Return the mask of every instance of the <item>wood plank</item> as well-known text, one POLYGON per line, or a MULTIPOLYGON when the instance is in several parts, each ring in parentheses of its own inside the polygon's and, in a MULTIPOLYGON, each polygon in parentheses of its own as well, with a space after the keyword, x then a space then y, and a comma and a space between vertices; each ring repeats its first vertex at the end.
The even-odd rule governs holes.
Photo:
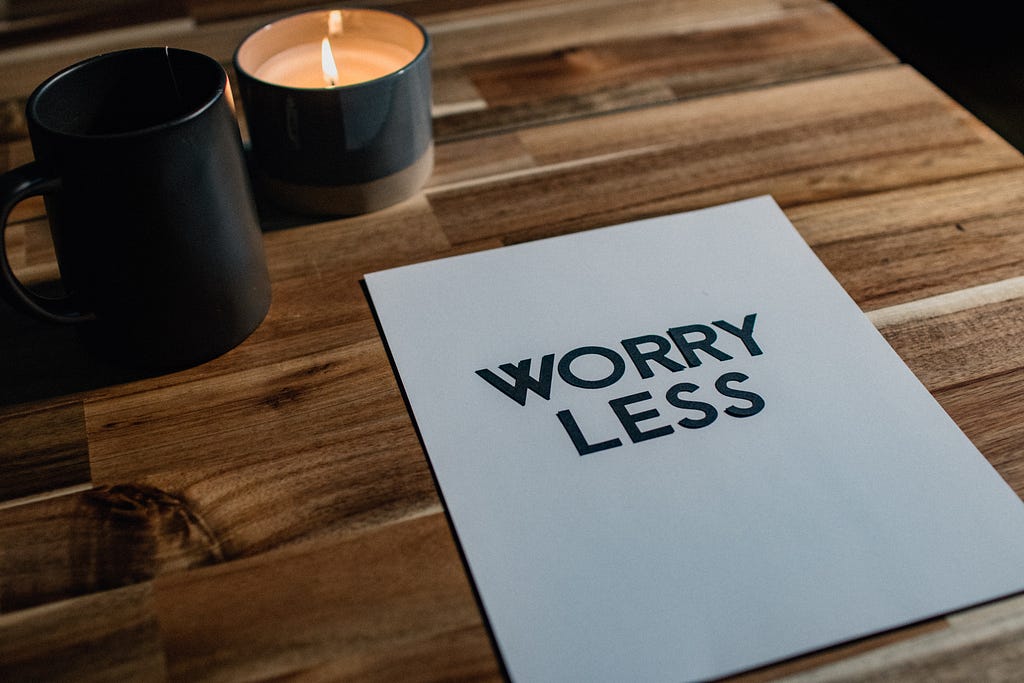
POLYGON ((427 466, 380 341, 374 340, 271 365, 85 404, 94 483, 101 484, 131 483, 155 488, 187 502, 191 513, 202 520, 227 558, 256 554, 275 547, 317 537, 335 537, 438 509, 439 503, 427 466))
POLYGON ((313 277, 332 272, 350 272, 372 268, 384 268, 446 251, 451 245, 433 216, 425 197, 418 195, 401 203, 377 212, 343 219, 329 220, 305 226, 265 232, 264 241, 272 281, 277 282, 293 277, 313 277))
POLYGON ((463 68, 489 106, 487 111, 438 118, 434 127, 441 140, 610 111, 662 103, 703 95, 893 63, 893 57, 833 7, 823 5, 789 8, 783 13, 750 17, 698 31, 679 31, 669 22, 590 43, 575 30, 561 33, 576 40, 548 52, 475 63, 463 68))
MULTIPOLYGON (((34 158, 31 147, 31 144, 27 137, 27 129, 22 137, 12 137, 12 139, 2 144, 2 147, 6 150, 7 158, 7 163, 4 169, 5 170, 27 163, 34 158)), ((13 220, 20 220, 15 213, 13 220)), ((22 112, 24 109, 24 103, 20 103, 22 112)), ((18 115, 23 117, 23 113, 18 115)), ((31 200, 23 200, 27 202, 31 200)))
POLYGON ((45 213, 44 201, 42 197, 35 196, 24 199, 20 202, 12 209, 9 219, 12 225, 21 222, 30 222, 39 221, 44 217, 45 213))
POLYGON ((823 262, 858 303, 868 310, 1013 277, 1024 274, 1024 232, 1019 230, 1024 214, 1013 214, 995 218, 967 221, 858 239, 851 239, 820 246, 815 250, 823 262))
POLYGON ((0 455, 0 502, 90 483, 89 456, 82 403, 76 402, 56 407, 19 413, 0 410, 0 442, 3 446, 0 455))
POLYGON ((811 246, 818 247, 833 242, 903 231, 911 231, 978 221, 1024 212, 1024 169, 1018 169, 978 175, 861 196, 825 201, 787 208, 786 214, 811 246))
POLYGON ((986 171, 1022 166, 1021 155, 1006 143, 979 136, 943 95, 909 68, 898 67, 796 83, 760 91, 732 94, 522 131, 518 135, 540 168, 430 188, 426 191, 438 220, 453 243, 501 234, 508 241, 520 241, 698 207, 768 192, 785 206, 864 194, 986 171))
MULTIPOLYGON (((791 207, 786 213, 803 236, 864 309, 877 313, 872 318, 884 325, 878 314, 883 314, 894 323, 893 315, 914 317, 909 308, 895 305, 964 288, 1012 280, 1024 273, 1024 265, 1016 229, 1024 209, 1024 170, 1010 170, 862 196, 791 207), (872 273, 875 282, 870 283, 858 269, 872 273), (883 254, 878 249, 882 244, 891 250, 883 254), (874 311, 884 306, 888 312, 874 311)), ((970 307, 975 301, 965 293, 950 300, 949 312, 970 307)), ((1005 288, 1009 299, 1018 296, 1018 290, 1005 288)), ((994 302, 990 295, 977 300, 981 303, 994 302)), ((925 302, 923 306, 934 308, 934 304, 925 302)))
POLYGON ((494 135, 483 138, 462 141, 450 141, 436 146, 434 171, 426 186, 433 187, 475 180, 482 177, 493 176, 519 172, 537 167, 536 161, 516 135, 494 135))
POLYGON ((928 314, 924 307, 915 307, 920 317, 902 318, 899 322, 879 325, 880 331, 923 384, 933 392, 1024 368, 1024 345, 1020 344, 1024 329, 1024 292, 1019 297, 1008 299, 999 298, 988 305, 976 303, 966 310, 928 314))
MULTIPOLYGON (((968 116, 940 91, 908 66, 894 66, 812 79, 757 90, 703 98, 673 105, 598 117, 581 122, 541 127, 519 133, 524 145, 542 164, 559 164, 615 154, 631 155, 637 151, 659 150, 790 131, 819 125, 835 136, 865 124, 871 126, 901 123, 911 132, 920 119, 930 127, 937 125, 973 138, 979 137, 976 131, 968 130, 963 120, 968 116), (913 117, 908 121, 899 121, 902 116, 913 117)), ((747 145, 754 146, 757 140, 745 139, 747 145)))
POLYGON ((70 4, 34 0, 18 0, 17 2, 0 4, 0 48, 57 40, 66 40, 82 34, 138 23, 149 23, 155 20, 183 17, 184 11, 180 3, 155 0, 92 0, 70 4))
MULTIPOLYGON (((184 0, 190 15, 201 22, 215 22, 223 19, 261 13, 289 13, 308 8, 311 4, 309 0, 184 0)), ((389 7, 413 16, 419 16, 424 13, 447 12, 457 12, 463 9, 485 7, 502 1, 500 0, 365 0, 358 5, 364 7, 389 7)), ((532 4, 529 2, 516 2, 517 5, 532 4)), ((552 0, 540 0, 540 2, 552 2, 552 0)))
POLYGON ((1024 458, 1021 447, 1024 442, 1024 368, 988 377, 982 380, 949 387, 935 392, 935 397, 965 433, 1017 493, 1024 499, 1024 458))
POLYGON ((989 681, 1011 681, 1019 679, 1019 672, 1024 669, 1024 650, 1019 646, 1024 633, 1024 599, 1017 597, 956 614, 948 618, 950 628, 898 643, 786 679, 787 683, 831 683, 869 681, 929 681, 944 682, 984 680, 989 681))
POLYGON ((162 573, 179 571, 223 560, 222 551, 203 519, 195 513, 193 504, 184 497, 141 484, 118 484, 40 501, 0 511, 0 574, 5 578, 0 587, 0 611, 7 612, 138 583, 162 573))
POLYGON ((459 113, 476 112, 487 108, 487 103, 462 69, 456 67, 444 70, 434 70, 432 74, 432 113, 435 118, 459 113))
POLYGON ((443 515, 439 513, 375 529, 338 542, 301 546, 219 566, 162 578, 155 582, 154 601, 164 639, 169 674, 174 679, 215 681, 263 679, 308 673, 313 680, 407 680, 499 679, 495 659, 443 515))
POLYGON ((466 139, 475 140, 485 135, 492 135, 527 127, 568 120, 581 117, 672 102, 680 99, 667 84, 659 81, 643 81, 608 90, 596 90, 572 96, 554 96, 547 99, 536 99, 522 104, 492 107, 474 108, 466 112, 445 113, 443 109, 434 122, 434 134, 436 139, 443 142, 466 139))
POLYGON ((948 625, 945 619, 938 618, 855 640, 751 671, 722 679, 725 683, 757 683, 786 680, 792 675, 817 669, 831 663, 841 661, 930 633, 947 629, 948 625))
MULTIPOLYGON (((0 144, 7 143, 14 140, 24 139, 28 134, 27 128, 24 116, 24 103, 19 100, 0 101, 0 144)), ((10 167, 5 164, 1 168, 5 169, 10 167)))
MULTIPOLYGON (((30 142, 27 137, 27 130, 19 130, 12 134, 19 136, 4 142, 0 142, 0 172, 4 172, 32 161, 34 157, 30 142)), ((20 222, 36 220, 44 215, 43 197, 33 196, 22 200, 12 210, 8 219, 10 224, 16 224, 20 222)), ((24 114, 19 112, 22 128, 24 125, 24 114)), ((18 106, 22 112, 24 108, 24 103, 19 101, 18 106)))
POLYGON ((547 54, 573 45, 614 41, 623 38, 670 34, 698 33, 729 25, 756 24, 824 3, 804 0, 786 3, 775 0, 658 0, 640 3, 623 3, 612 0, 571 0, 557 3, 502 3, 474 13, 420 16, 435 42, 433 62, 437 69, 529 55, 547 54))
POLYGON ((59 271, 47 220, 36 219, 22 222, 9 224, 6 233, 6 246, 9 263, 16 277, 25 285, 44 295, 59 295, 63 290, 51 291, 49 284, 59 280, 59 271))
POLYGON ((1009 302, 1024 297, 1024 276, 996 282, 983 284, 960 290, 911 301, 867 312, 868 318, 880 329, 886 327, 895 327, 903 323, 931 319, 943 316, 960 314, 973 308, 1009 302))
POLYGON ((0 66, 6 76, 0 84, 0 100, 12 100, 26 97, 49 76, 68 66, 91 56, 114 50, 151 44, 175 46, 176 39, 194 30, 194 23, 185 17, 109 29, 70 38, 0 51, 0 66))
POLYGON ((0 616, 0 680, 12 683, 19 681, 71 681, 82 682, 127 680, 145 682, 165 681, 167 676, 157 623, 153 613, 150 585, 141 585, 79 598, 69 601, 0 616))

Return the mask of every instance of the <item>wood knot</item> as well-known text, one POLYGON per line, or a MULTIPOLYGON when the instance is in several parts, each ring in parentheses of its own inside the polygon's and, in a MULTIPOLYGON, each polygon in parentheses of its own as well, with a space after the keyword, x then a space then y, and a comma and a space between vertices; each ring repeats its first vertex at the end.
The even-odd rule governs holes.
POLYGON ((72 546, 73 564, 81 582, 101 588, 115 587, 150 579, 157 575, 223 561, 224 557, 220 544, 210 529, 185 498, 151 486, 140 484, 122 484, 96 488, 83 495, 80 513, 74 523, 72 546))
POLYGON ((267 396, 261 400, 261 404, 265 405, 273 409, 278 409, 283 405, 294 402, 302 396, 303 392, 301 389, 294 387, 284 387, 267 396))

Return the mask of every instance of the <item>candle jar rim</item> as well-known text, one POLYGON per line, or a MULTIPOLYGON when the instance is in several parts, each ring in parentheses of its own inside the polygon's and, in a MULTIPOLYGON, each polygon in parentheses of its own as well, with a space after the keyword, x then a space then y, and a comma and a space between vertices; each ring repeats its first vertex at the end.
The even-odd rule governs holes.
POLYGON ((422 38, 422 44, 411 60, 398 69, 373 79, 345 85, 308 87, 289 85, 263 79, 256 75, 257 68, 247 69, 242 64, 240 55, 252 39, 272 29, 274 25, 307 15, 319 15, 328 16, 332 9, 328 8, 298 11, 277 18, 258 27, 246 35, 234 52, 233 62, 236 72, 262 84, 284 90, 308 93, 328 93, 374 86, 378 86, 381 82, 400 77, 419 62, 428 58, 431 46, 430 36, 423 26, 413 18, 401 12, 389 9, 347 6, 334 9, 344 12, 360 12, 390 15, 404 21, 417 30, 422 38))

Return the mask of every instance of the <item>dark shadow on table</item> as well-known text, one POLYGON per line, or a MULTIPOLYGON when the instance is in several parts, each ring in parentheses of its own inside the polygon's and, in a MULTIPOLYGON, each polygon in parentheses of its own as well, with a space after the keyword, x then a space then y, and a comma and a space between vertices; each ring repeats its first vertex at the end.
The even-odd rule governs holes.
POLYGON ((146 373, 116 367, 90 354, 79 341, 73 325, 60 325, 39 321, 13 308, 4 301, 0 301, 0 406, 18 404, 60 397, 83 391, 112 385, 144 377, 146 373))
MULTIPOLYGON (((51 399, 153 376, 160 372, 119 367, 92 353, 79 341, 76 326, 44 322, 13 308, 0 298, 0 407, 51 399)), ((256 200, 262 231, 269 232, 337 219, 331 216, 313 217, 289 214, 256 193, 256 200)))
POLYGON ((968 3, 946 3, 923 0, 900 0, 892 3, 879 0, 833 0, 835 4, 871 33, 903 62, 910 64, 1018 149, 1024 150, 1024 51, 1021 47, 1020 28, 1016 16, 1016 3, 997 0, 978 0, 968 3))
MULTIPOLYGON (((160 373, 118 367, 88 351, 79 341, 75 326, 42 322, 13 308, 0 298, 0 406, 12 405, 50 399, 152 376, 160 373)), ((309 216, 290 213, 276 205, 261 193, 254 182, 254 197, 263 233, 336 220, 344 216, 309 216)), ((53 283, 42 283, 43 288, 53 283)))

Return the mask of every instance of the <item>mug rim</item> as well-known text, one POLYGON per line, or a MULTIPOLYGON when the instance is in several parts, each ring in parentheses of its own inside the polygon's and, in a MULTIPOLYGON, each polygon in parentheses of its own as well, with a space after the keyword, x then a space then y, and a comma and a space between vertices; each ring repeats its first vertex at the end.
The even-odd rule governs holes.
POLYGON ((423 61, 431 51, 431 39, 429 34, 421 24, 409 15, 395 10, 374 7, 352 6, 343 6, 336 9, 361 11, 392 15, 407 21, 420 32, 423 38, 423 45, 416 55, 399 69, 370 80, 352 84, 329 87, 298 87, 276 83, 259 78, 253 73, 243 68, 239 62, 239 53, 250 39, 266 30, 276 23, 306 14, 318 14, 330 10, 330 8, 304 9, 277 17, 257 27, 245 36, 233 53, 232 63, 239 78, 246 78, 263 85, 288 91, 307 93, 336 93, 342 91, 350 91, 370 86, 376 86, 383 82, 399 78, 423 61))
POLYGON ((35 88, 26 102, 26 115, 29 122, 43 129, 50 134, 78 140, 107 140, 131 138, 175 127, 200 116, 212 107, 226 93, 227 83, 227 74, 221 64, 211 57, 202 53, 180 48, 151 46, 131 48, 104 53, 72 64, 53 74, 35 88), (111 133, 81 133, 55 127, 44 122, 39 113, 39 100, 55 85, 72 74, 97 62, 118 58, 130 54, 155 53, 153 52, 177 53, 192 56, 215 66, 219 74, 220 83, 206 99, 186 112, 155 124, 130 130, 111 133))

